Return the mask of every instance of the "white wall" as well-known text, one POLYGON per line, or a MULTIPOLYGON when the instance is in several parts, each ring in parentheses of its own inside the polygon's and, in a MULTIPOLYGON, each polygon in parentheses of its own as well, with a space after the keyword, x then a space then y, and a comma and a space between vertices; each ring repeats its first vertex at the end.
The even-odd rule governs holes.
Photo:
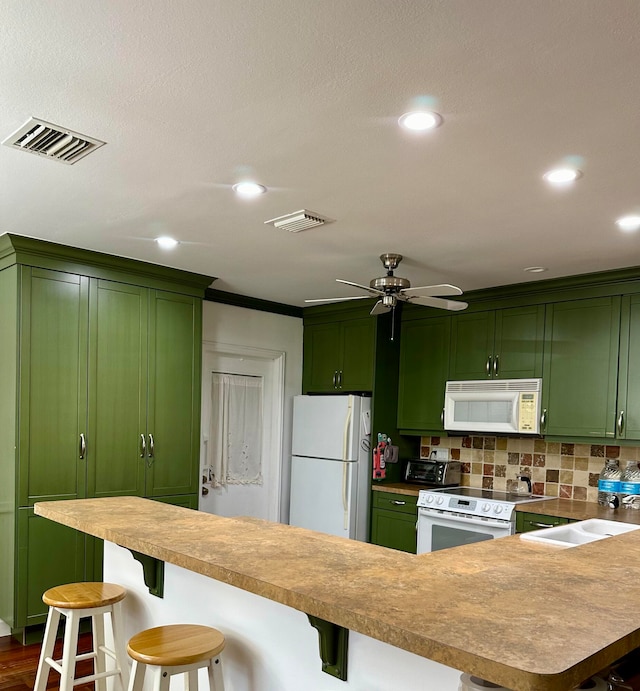
MULTIPOLYGON (((281 521, 288 522, 289 506, 292 403, 293 396, 301 393, 302 383, 302 364, 303 324, 301 318, 292 317, 211 302, 203 301, 203 341, 208 342, 285 352, 284 391, 284 408, 282 437, 281 480, 281 521)), ((201 497, 201 508, 206 510, 206 497, 201 497)))

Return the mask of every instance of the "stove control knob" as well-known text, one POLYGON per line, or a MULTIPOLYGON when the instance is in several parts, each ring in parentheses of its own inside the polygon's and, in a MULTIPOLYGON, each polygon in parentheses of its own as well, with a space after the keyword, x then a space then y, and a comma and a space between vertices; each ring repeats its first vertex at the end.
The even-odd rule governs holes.
POLYGON ((498 505, 497 504, 494 508, 494 513, 499 514, 502 512, 502 506, 498 505))
POLYGON ((436 502, 439 505, 443 504, 444 500, 444 497, 440 496, 438 496, 436 502))
POLYGON ((427 503, 429 504, 433 503, 434 499, 434 496, 432 495, 427 495, 426 500, 427 503))
POLYGON ((491 508, 491 505, 487 503, 486 503, 482 506, 482 510, 485 512, 489 512, 491 508))

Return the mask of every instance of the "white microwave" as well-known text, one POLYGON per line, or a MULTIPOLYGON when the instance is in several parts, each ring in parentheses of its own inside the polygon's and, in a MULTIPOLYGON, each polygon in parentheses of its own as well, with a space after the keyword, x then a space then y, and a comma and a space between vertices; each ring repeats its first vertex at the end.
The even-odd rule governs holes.
POLYGON ((446 431, 465 432, 526 434, 540 434, 541 378, 519 379, 459 381, 447 381, 446 386, 444 409, 444 427, 446 431))

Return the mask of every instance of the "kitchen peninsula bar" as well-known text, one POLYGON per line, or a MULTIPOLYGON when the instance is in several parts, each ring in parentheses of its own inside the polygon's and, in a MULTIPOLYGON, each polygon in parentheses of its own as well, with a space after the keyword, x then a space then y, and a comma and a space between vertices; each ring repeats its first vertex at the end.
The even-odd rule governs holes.
POLYGON ((517 535, 419 556, 256 519, 228 519, 135 497, 121 497, 37 503, 36 514, 108 541, 105 545, 105 577, 135 591, 126 611, 131 630, 166 623, 192 623, 190 612, 203 612, 209 607, 212 614, 207 623, 222 629, 228 639, 231 662, 225 668, 232 680, 253 657, 261 658, 264 668, 259 685, 245 688, 330 690, 339 689, 456 691, 459 670, 518 691, 567 691, 640 645, 640 578, 640 530, 570 549, 559 549, 521 541, 517 535), (349 673, 345 682, 322 674, 316 634, 300 612, 349 630, 349 673), (139 566, 123 548, 166 563, 163 599, 149 595, 139 566), (280 643, 291 630, 302 648, 314 647, 315 662, 303 670, 297 650, 279 649, 280 660, 271 659, 269 635, 280 643), (240 625, 243 616, 262 629, 255 637, 240 625), (395 668, 396 684, 385 683, 382 670, 395 668), (225 606, 232 607, 225 629, 225 606), (368 669, 372 676, 368 681, 361 671, 368 669), (317 671, 321 681, 310 682, 317 671), (414 682, 402 677, 415 673, 414 682), (234 616, 239 630, 230 626, 234 616), (300 675, 310 674, 308 684, 300 675), (250 605, 240 598, 253 598, 250 605))

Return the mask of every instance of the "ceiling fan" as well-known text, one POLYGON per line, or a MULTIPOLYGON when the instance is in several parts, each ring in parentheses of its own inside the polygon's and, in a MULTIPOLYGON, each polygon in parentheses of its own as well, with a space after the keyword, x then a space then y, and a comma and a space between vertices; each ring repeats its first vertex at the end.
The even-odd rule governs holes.
POLYGON ((399 301, 408 302, 425 306, 454 311, 463 310, 468 306, 466 302, 443 299, 438 296, 462 295, 462 289, 450 284, 441 284, 411 288, 410 280, 394 275, 394 271, 402 259, 402 255, 393 253, 380 254, 380 259, 387 270, 387 275, 373 279, 368 287, 357 283, 341 279, 335 279, 338 282, 367 291, 368 295, 337 298, 315 299, 305 300, 306 303, 327 303, 370 298, 374 296, 379 298, 369 314, 376 316, 394 309, 399 301), (413 295, 417 290, 427 295, 413 295))

